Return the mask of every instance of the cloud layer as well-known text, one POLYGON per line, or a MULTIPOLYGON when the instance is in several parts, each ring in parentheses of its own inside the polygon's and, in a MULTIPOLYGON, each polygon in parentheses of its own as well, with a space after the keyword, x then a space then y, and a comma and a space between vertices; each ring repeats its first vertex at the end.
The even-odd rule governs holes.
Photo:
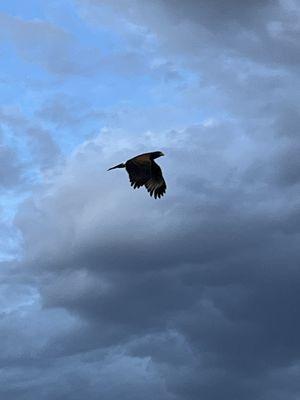
MULTIPOLYGON (((120 80, 120 94, 100 106, 83 97, 73 101, 66 85, 59 89, 66 94, 60 97, 53 91, 47 92, 32 113, 34 123, 28 123, 29 116, 16 120, 17 112, 0 114, 5 129, 18 132, 17 122, 26 128, 26 142, 32 153, 31 166, 45 172, 30 188, 30 192, 17 208, 13 221, 22 245, 22 258, 2 262, 1 296, 2 318, 0 327, 3 349, 0 362, 3 368, 0 391, 6 399, 116 399, 121 397, 125 399, 216 400, 220 399, 269 400, 297 399, 299 394, 300 325, 298 321, 300 245, 299 170, 299 78, 297 73, 300 8, 292 1, 255 1, 248 5, 237 1, 171 1, 157 0, 153 2, 78 0, 72 4, 83 29, 115 31, 115 55, 135 52, 126 75, 113 68, 113 77, 120 80), (133 191, 123 170, 106 172, 107 168, 146 150, 162 150, 167 156, 159 160, 168 184, 167 195, 159 201, 152 200, 144 190, 133 191), (72 152, 63 147, 56 129, 75 137, 72 152), (77 124, 82 124, 89 134, 82 138, 77 124), (132 89, 123 95, 126 80, 132 89)), ((17 147, 13 157, 6 156, 15 142, 8 142, 6 130, 4 159, 10 172, 0 181, 6 190, 27 184, 20 182, 24 165, 17 162, 25 153, 17 147)), ((22 23, 14 17, 5 17, 11 37, 17 25, 35 32, 45 23, 22 23)), ((51 64, 39 61, 55 77, 62 63, 51 58, 51 64)), ((47 23, 44 31, 59 32, 47 23)), ((32 43, 25 34, 23 38, 31 50, 32 43)), ((47 60, 47 51, 39 57, 47 60)))

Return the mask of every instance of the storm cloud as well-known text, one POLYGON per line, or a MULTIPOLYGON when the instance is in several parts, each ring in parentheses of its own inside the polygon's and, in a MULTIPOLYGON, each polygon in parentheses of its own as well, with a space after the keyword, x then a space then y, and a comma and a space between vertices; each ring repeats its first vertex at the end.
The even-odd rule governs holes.
MULTIPOLYGON (((2 339, 0 393, 8 399, 108 399, 148 399, 187 400, 206 399, 272 400, 295 399, 299 396, 300 344, 299 301, 300 262, 299 153, 299 75, 297 71, 300 9, 294 1, 256 1, 246 4, 236 1, 119 1, 76 0, 71 4, 82 29, 114 31, 112 42, 119 36, 124 53, 134 53, 127 76, 115 69, 109 84, 114 93, 114 79, 120 75, 120 97, 91 105, 92 115, 86 111, 90 100, 72 101, 68 87, 59 88, 66 96, 47 93, 30 115, 37 120, 27 128, 26 138, 33 153, 33 162, 48 172, 18 204, 12 222, 4 227, 17 230, 22 255, 2 262, 0 335, 2 339), (155 202, 144 190, 133 191, 124 170, 106 172, 108 167, 147 150, 162 150, 167 156, 159 159, 168 187, 166 197, 155 202), (72 151, 64 148, 55 130, 65 128, 77 135, 72 151), (95 131, 95 121, 106 115, 118 115, 112 121, 108 119, 95 131), (88 132, 82 137, 77 124, 83 124, 88 132), (129 78, 133 88, 126 93, 129 78)), ((56 74, 62 63, 51 58, 50 72, 56 74)), ((14 166, 9 183, 17 179, 19 172, 14 166)), ((19 24, 14 17, 10 33, 19 24)))

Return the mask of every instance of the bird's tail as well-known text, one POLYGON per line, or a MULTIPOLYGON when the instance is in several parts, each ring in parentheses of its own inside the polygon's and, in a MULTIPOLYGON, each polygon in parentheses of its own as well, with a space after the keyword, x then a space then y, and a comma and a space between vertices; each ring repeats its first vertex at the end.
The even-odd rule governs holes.
POLYGON ((122 164, 119 164, 115 166, 108 169, 107 171, 118 168, 125 168, 125 164, 124 163, 120 163, 122 164))

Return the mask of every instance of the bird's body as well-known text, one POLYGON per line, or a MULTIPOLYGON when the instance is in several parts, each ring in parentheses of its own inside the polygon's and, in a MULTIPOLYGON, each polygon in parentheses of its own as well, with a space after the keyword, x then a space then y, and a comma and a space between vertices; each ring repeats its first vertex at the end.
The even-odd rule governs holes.
POLYGON ((151 197, 153 194, 155 199, 163 196, 166 191, 166 184, 162 174, 160 166, 153 160, 159 157, 165 155, 161 152, 157 151, 155 152, 145 153, 128 160, 124 163, 122 163, 108 169, 110 170, 118 168, 125 168, 129 175, 130 182, 134 189, 139 188, 142 186, 145 186, 151 197))

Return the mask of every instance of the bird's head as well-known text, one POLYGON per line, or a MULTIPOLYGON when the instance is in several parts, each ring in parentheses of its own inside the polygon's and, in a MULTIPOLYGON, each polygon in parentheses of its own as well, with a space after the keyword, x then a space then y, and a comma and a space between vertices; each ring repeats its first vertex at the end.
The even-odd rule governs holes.
POLYGON ((164 153, 160 151, 156 151, 152 153, 152 159, 154 159, 158 158, 165 155, 164 154, 164 153))

